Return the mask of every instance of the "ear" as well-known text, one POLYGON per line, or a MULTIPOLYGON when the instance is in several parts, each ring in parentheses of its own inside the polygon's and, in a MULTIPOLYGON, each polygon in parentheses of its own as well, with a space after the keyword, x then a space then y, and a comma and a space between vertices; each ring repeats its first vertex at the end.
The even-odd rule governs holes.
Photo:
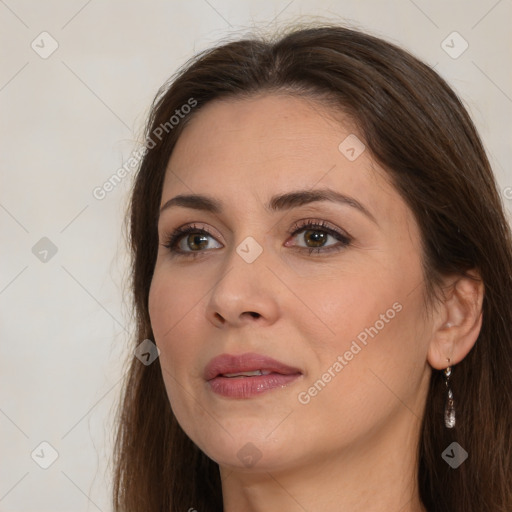
POLYGON ((482 308, 484 293, 484 285, 478 272, 471 270, 464 276, 458 276, 448 279, 445 288, 443 286, 444 298, 438 305, 435 316, 434 329, 427 356, 428 361, 433 368, 441 370, 448 366, 457 364, 468 354, 474 345, 479 335, 482 323, 482 308))

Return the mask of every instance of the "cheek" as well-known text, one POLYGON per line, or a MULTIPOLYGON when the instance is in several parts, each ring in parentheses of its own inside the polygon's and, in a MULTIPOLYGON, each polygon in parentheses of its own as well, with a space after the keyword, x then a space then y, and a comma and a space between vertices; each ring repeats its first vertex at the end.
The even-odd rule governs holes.
POLYGON ((182 326, 183 322, 186 322, 193 306, 200 300, 201 295, 196 286, 189 286, 175 273, 166 272, 165 268, 161 266, 157 266, 154 273, 149 293, 148 302, 148 308, 153 332, 157 341, 164 342, 175 334, 182 326))
MULTIPOLYGON (((313 372, 307 381, 314 382, 329 370, 336 375, 336 384, 328 386, 334 391, 339 384, 347 393, 364 399, 364 389, 369 390, 382 385, 372 372, 402 387, 401 378, 414 380, 425 363, 430 337, 429 325, 425 322, 422 288, 418 286, 411 294, 411 283, 416 283, 412 276, 416 277, 416 273, 399 277, 392 272, 378 274, 350 276, 339 280, 339 286, 329 285, 322 287, 325 293, 316 293, 311 298, 316 307, 323 324, 327 327, 324 331, 325 336, 313 335, 312 329, 309 340, 317 358, 317 364, 312 365, 313 372), (333 371, 332 366, 338 361, 338 356, 342 356, 342 371, 339 364, 333 371), (360 388, 363 379, 366 383, 360 388)), ((307 319, 301 319, 303 333, 307 330, 307 319)), ((336 401, 338 390, 331 397, 336 401)))
POLYGON ((399 412, 406 405, 410 410, 420 412, 416 399, 423 377, 428 336, 419 324, 422 315, 421 302, 418 298, 396 301, 392 297, 386 300, 381 296, 380 304, 376 303, 356 316, 353 309, 339 317, 337 326, 341 334, 333 342, 322 347, 320 363, 308 377, 307 382, 301 387, 299 400, 308 418, 315 418, 319 421, 305 422, 304 429, 310 429, 312 436, 319 423, 330 422, 332 433, 350 439, 357 436, 368 427, 383 422, 392 415, 399 412))
POLYGON ((155 342, 160 351, 160 362, 164 379, 169 390, 174 387, 173 378, 181 379, 177 372, 190 367, 190 360, 194 357, 193 346, 187 338, 187 332, 189 332, 189 326, 197 322, 197 318, 193 319, 196 313, 193 306, 198 306, 193 287, 185 287, 179 280, 156 269, 151 284, 148 301, 148 309, 155 342))
POLYGON ((314 286, 308 286, 308 300, 317 314, 316 324, 320 321, 325 327, 325 337, 319 337, 326 349, 327 353, 348 349, 350 342, 360 334, 364 340, 364 333, 377 322, 380 331, 389 324, 383 324, 380 315, 384 314, 384 319, 388 320, 396 315, 393 305, 398 295, 393 289, 392 283, 385 282, 384 277, 379 281, 373 279, 369 272, 350 275, 344 275, 337 279, 318 283, 314 286))
POLYGON ((190 325, 196 324, 198 319, 193 317, 198 314, 193 305, 199 307, 197 293, 183 285, 175 276, 170 276, 156 269, 151 284, 148 301, 149 314, 155 342, 160 351, 160 364, 162 371, 162 375, 170 403, 176 416, 183 416, 182 409, 184 405, 183 400, 183 388, 188 386, 187 377, 197 358, 198 347, 193 343, 194 336, 190 336, 190 325), (175 292, 180 289, 180 293, 175 292))

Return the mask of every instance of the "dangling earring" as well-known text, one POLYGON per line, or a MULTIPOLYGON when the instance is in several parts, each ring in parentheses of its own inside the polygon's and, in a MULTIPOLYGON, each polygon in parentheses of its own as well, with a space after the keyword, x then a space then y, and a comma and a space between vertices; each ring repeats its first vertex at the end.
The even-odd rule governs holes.
MULTIPOLYGON (((447 387, 447 397, 444 414, 444 420, 446 428, 452 428, 455 426, 456 420, 454 403, 453 394, 449 382, 450 377, 452 368, 449 366, 444 370, 446 389, 447 387)), ((450 362, 449 357, 447 360, 449 364, 450 362)))

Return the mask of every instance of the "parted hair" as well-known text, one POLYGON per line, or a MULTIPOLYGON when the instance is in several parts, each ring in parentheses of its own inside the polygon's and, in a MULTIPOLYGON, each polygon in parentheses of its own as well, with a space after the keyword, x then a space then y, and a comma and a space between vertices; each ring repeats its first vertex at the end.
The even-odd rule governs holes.
MULTIPOLYGON (((148 310, 148 296, 158 249, 157 219, 166 167, 177 140, 190 119, 199 114, 203 105, 218 99, 241 98, 261 93, 281 92, 318 101, 351 117, 374 160, 384 168, 392 183, 407 204, 421 231, 426 296, 437 297, 442 277, 476 270, 484 284, 483 323, 473 350, 452 370, 451 385, 456 399, 457 425, 448 431, 442 423, 446 394, 442 372, 433 370, 417 450, 417 477, 421 500, 430 512, 512 512, 512 251, 511 232, 493 173, 475 126, 457 95, 435 71, 402 48, 362 31, 326 24, 290 29, 273 37, 248 36, 210 48, 191 59, 160 89, 152 105, 144 136, 155 141, 144 155, 135 179, 128 218, 131 257, 131 285, 136 326, 135 346, 147 337, 154 340, 148 310), (454 470, 440 456, 454 440, 468 452, 468 459, 454 470), (177 125, 169 126, 169 118, 192 99, 195 106, 177 125), (164 136, 154 138, 154 130, 168 123, 164 136)), ((179 512, 194 508, 199 512, 219 512, 223 510, 219 466, 198 449, 181 428, 174 415, 167 396, 158 359, 148 367, 132 357, 119 404, 115 436, 113 502, 115 512, 179 512)))

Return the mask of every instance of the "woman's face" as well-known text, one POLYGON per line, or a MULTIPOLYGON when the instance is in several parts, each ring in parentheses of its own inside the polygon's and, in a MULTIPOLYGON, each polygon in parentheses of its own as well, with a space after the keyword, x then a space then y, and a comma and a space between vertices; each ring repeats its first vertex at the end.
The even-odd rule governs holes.
POLYGON ((284 468, 376 447, 391 440, 390 432, 402 439, 417 430, 424 407, 430 369, 426 361, 432 327, 425 313, 419 230, 409 209, 357 137, 352 124, 333 120, 316 102, 283 95, 266 95, 240 100, 217 101, 207 104, 183 131, 169 162, 162 195, 159 228, 160 245, 149 297, 150 315, 164 380, 174 414, 185 432, 207 455, 224 467, 255 471, 284 468), (168 245, 174 230, 192 227, 168 245), (200 196, 168 202, 178 196, 200 196))

